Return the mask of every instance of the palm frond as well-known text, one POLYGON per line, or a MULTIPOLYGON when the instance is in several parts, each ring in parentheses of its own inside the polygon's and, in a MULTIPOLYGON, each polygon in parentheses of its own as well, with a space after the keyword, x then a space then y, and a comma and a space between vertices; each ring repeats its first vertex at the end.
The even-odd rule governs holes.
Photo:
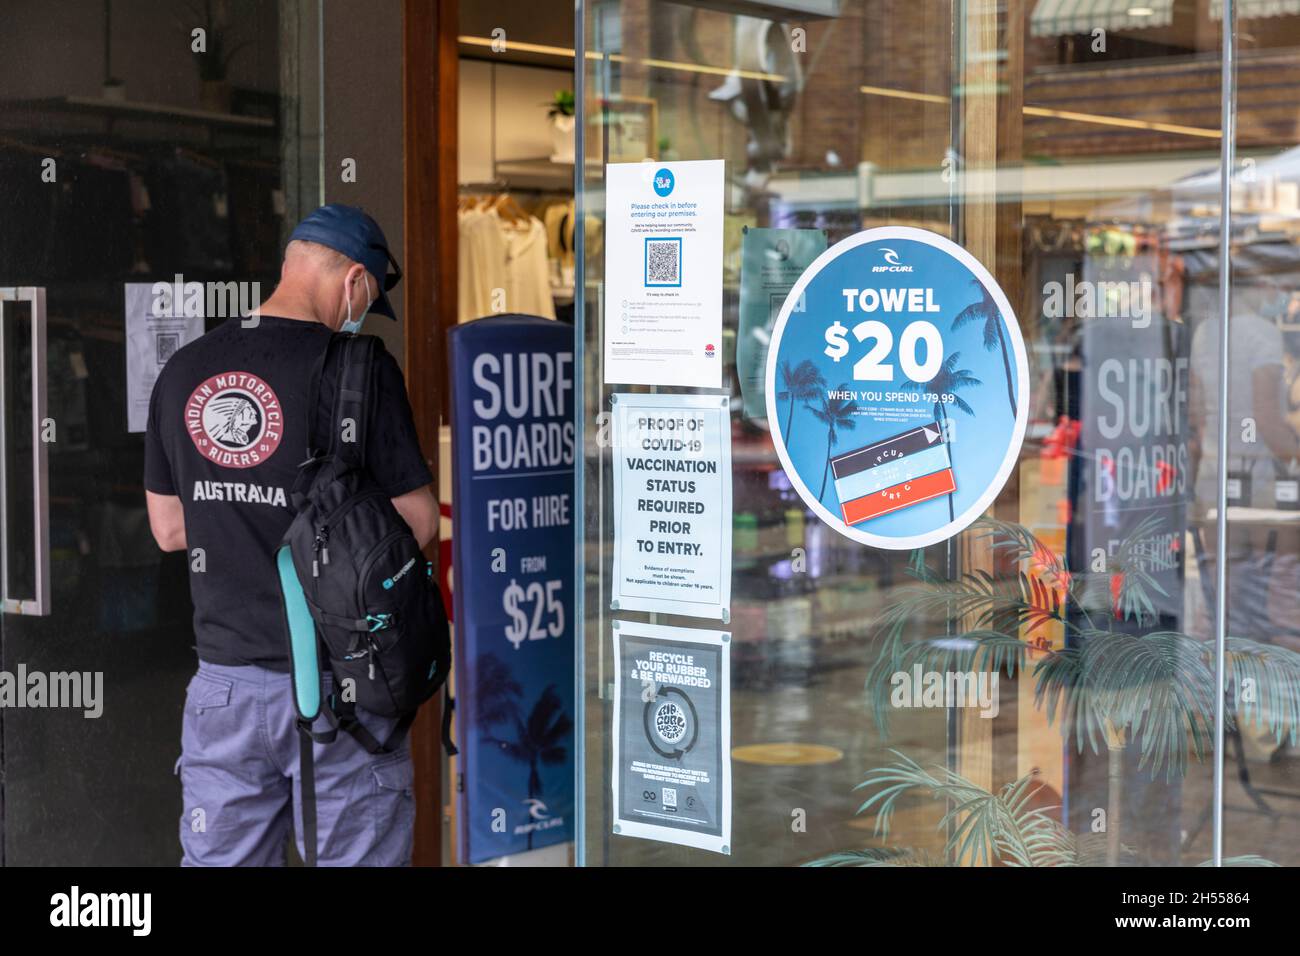
POLYGON ((969 631, 955 635, 905 641, 899 632, 891 639, 888 635, 882 652, 870 668, 864 685, 867 699, 877 730, 885 740, 889 738, 894 674, 910 672, 918 663, 924 672, 951 673, 1006 673, 1009 678, 1023 670, 1030 644, 1014 636, 999 631, 986 629, 969 631))
POLYGON ((889 738, 889 722, 891 710, 889 693, 881 691, 890 686, 892 675, 901 669, 901 662, 906 646, 901 632, 906 619, 900 619, 895 626, 885 631, 881 648, 874 662, 870 665, 864 684, 866 700, 878 731, 885 740, 889 738))
POLYGON ((1030 562, 1050 571, 1055 578, 1063 578, 1067 573, 1065 562, 1055 551, 1040 540, 1026 527, 1017 523, 1004 521, 985 516, 977 519, 973 526, 977 540, 989 539, 994 552, 1008 557, 1018 562, 1030 562))
POLYGON ((804 864, 807 867, 928 867, 949 865, 946 861, 938 858, 926 850, 910 848, 887 847, 837 852, 804 864))
POLYGON ((1023 668, 1030 644, 1014 636, 995 630, 985 629, 969 631, 949 637, 931 638, 905 644, 899 657, 899 670, 907 670, 919 663, 924 671, 1005 673, 1010 678, 1023 668))
POLYGON ((1118 610, 1123 617, 1141 622, 1144 618, 1155 618, 1157 613, 1152 596, 1153 591, 1167 597, 1167 593, 1151 572, 1170 570, 1175 567, 1176 562, 1153 547, 1151 543, 1164 522, 1159 515, 1148 515, 1124 537, 1113 556, 1108 560, 1108 571, 1119 576, 1118 610))
MULTIPOLYGON (((1109 837, 1105 832, 1097 833, 1089 832, 1075 835, 1076 854, 1076 866, 1081 867, 1105 867, 1111 865, 1109 857, 1109 837)), ((1138 866, 1140 862, 1136 848, 1120 842, 1118 865, 1122 867, 1138 866)))
POLYGON ((1020 615, 1020 623, 1026 627, 1029 634, 1048 623, 1064 623, 1061 593, 1056 587, 1049 586, 1038 576, 1019 571, 1018 576, 1025 609, 1020 615))
POLYGON ((1042 786, 1035 786, 1036 771, 1004 786, 995 794, 951 770, 937 766, 930 771, 899 751, 891 751, 897 759, 893 764, 871 770, 855 789, 879 788, 857 811, 861 814, 876 809, 875 834, 887 839, 893 814, 901 797, 916 790, 946 802, 949 807, 936 828, 948 834, 944 849, 948 858, 957 865, 991 865, 997 862, 1026 867, 1073 865, 1076 855, 1073 834, 1050 816, 1049 809, 1031 806, 1042 786))
MULTIPOLYGON (((887 737, 889 721, 888 693, 881 693, 894 673, 903 669, 907 655, 937 654, 929 659, 937 663, 950 651, 954 660, 962 660, 961 651, 970 650, 969 658, 990 669, 1004 669, 1008 664, 1008 655, 1014 655, 1014 666, 1022 669, 1028 645, 1009 631, 1022 625, 1034 629, 1051 620, 1071 629, 1076 627, 1066 616, 1057 592, 1040 583, 1038 588, 1016 576, 995 576, 982 569, 951 582, 932 577, 918 584, 897 588, 896 600, 886 608, 876 622, 883 641, 876 659, 868 671, 866 685, 877 729, 887 737), (904 640, 904 631, 910 626, 960 620, 967 624, 965 632, 928 639, 933 650, 907 650, 912 644, 904 640), (939 640, 957 643, 933 644, 939 640)), ((948 667, 952 670, 969 670, 969 667, 948 667)))
MULTIPOLYGON (((1286 647, 1261 643, 1243 638, 1227 637, 1225 647, 1227 676, 1233 690, 1235 707, 1241 711, 1243 721, 1257 727, 1265 725, 1279 745, 1287 738, 1294 746, 1300 737, 1300 654, 1286 647), (1243 694, 1244 681, 1251 681, 1252 694, 1243 694)), ((1207 669, 1212 666, 1213 644, 1207 641, 1203 645, 1207 669)))
POLYGON ((1153 777, 1163 766, 1168 780, 1185 772, 1189 748, 1200 761, 1207 752, 1213 719, 1213 677, 1205 663, 1203 643, 1178 632, 1157 632, 1143 635, 1093 630, 1084 633, 1082 646, 1050 652, 1035 668, 1035 704, 1046 709, 1049 723, 1057 722, 1064 737, 1074 736, 1077 750, 1082 751, 1085 739, 1094 752, 1100 752, 1108 726, 1123 729, 1140 752, 1139 768, 1149 767, 1153 777))
POLYGON ((982 380, 975 376, 967 370, 962 369, 952 372, 948 380, 948 388, 972 386, 978 386, 982 384, 982 380))
POLYGON ((908 566, 906 570, 909 575, 923 582, 932 582, 940 580, 939 576, 929 567, 925 557, 925 552, 923 548, 918 548, 913 550, 909 557, 908 566))
POLYGON ((1069 625, 1061 609, 1059 595, 1052 597, 1053 590, 1038 582, 1039 591, 1019 573, 1015 576, 995 575, 983 569, 961 575, 956 581, 931 581, 922 586, 907 586, 898 589, 898 598, 883 612, 880 621, 887 625, 902 621, 922 619, 928 614, 939 614, 948 619, 970 618, 976 628, 987 626, 1003 614, 1021 624, 1045 615, 1063 624, 1069 625))
POLYGON ((1105 740, 1105 726, 1106 714, 1085 686, 1083 652, 1077 648, 1068 647, 1051 652, 1038 664, 1033 673, 1035 684, 1035 708, 1042 710, 1045 706, 1048 725, 1056 724, 1067 741, 1073 736, 1076 749, 1081 753, 1086 742, 1095 753, 1099 750, 1099 741, 1105 740))
POLYGON ((951 329, 955 331, 966 325, 985 319, 984 301, 980 299, 961 310, 952 322, 951 329))
POLYGON ((991 352, 998 344, 998 323, 1000 319, 997 312, 993 311, 988 313, 982 332, 982 342, 985 349, 991 352))
MULTIPOLYGON (((964 413, 973 417, 976 415, 973 409, 962 397, 952 394, 952 404, 964 413)), ((978 381, 974 384, 979 384, 978 381)))

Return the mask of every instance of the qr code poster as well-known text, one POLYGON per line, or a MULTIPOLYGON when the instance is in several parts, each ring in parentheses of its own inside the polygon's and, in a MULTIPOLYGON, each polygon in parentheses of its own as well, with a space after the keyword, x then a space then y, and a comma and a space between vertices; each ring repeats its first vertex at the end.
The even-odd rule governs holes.
POLYGON ((604 338, 604 382, 610 384, 665 385, 716 389, 722 387, 722 358, 724 160, 661 163, 616 163, 606 165, 605 214, 605 286, 602 301, 604 338))
POLYGON ((681 272, 681 258, 682 242, 680 238, 646 238, 645 243, 645 286, 680 287, 682 283, 681 272))
MULTIPOLYGON (((158 284, 145 282, 124 284, 124 319, 126 350, 126 394, 128 431, 137 433, 145 431, 153 386, 162 368, 180 348, 202 335, 204 331, 204 316, 188 315, 175 308, 159 308, 158 284)), ((170 283, 160 283, 163 288, 170 288, 170 283)), ((180 301, 178 293, 172 301, 180 301)))
POLYGON ((616 674, 613 739, 613 832, 618 835, 656 840, 726 854, 731 854, 731 798, 730 635, 724 632, 614 620, 613 635, 616 674))

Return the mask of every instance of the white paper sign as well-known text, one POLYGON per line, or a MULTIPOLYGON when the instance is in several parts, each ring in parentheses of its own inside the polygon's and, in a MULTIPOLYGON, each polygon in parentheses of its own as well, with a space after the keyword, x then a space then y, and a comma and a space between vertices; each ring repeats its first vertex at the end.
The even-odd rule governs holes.
POLYGON ((204 316, 184 315, 185 303, 171 293, 170 285, 165 296, 155 295, 156 283, 126 283, 125 290, 126 369, 128 429, 131 433, 145 431, 153 386, 164 364, 179 348, 201 336, 204 331, 204 316))
POLYGON ((611 164, 606 166, 604 380, 609 383, 721 388, 724 160, 611 164))
POLYGON ((615 542, 611 607, 688 615, 728 622, 730 618, 732 535, 731 434, 729 398, 717 395, 649 395, 624 393, 613 396, 615 542))

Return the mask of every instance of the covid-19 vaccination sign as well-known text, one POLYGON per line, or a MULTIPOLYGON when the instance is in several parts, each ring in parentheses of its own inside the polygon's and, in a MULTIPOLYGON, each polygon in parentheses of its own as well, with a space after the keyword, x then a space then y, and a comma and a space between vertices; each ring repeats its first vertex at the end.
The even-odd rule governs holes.
POLYGON ((610 609, 661 612, 730 621, 732 554, 732 493, 730 401, 728 396, 618 393, 612 396, 614 440, 614 548, 610 609))
POLYGON ((1029 388, 1027 356, 1018 323, 1007 298, 984 266, 960 246, 933 232, 907 227, 887 227, 858 232, 821 253, 790 290, 773 329, 766 369, 767 416, 777 454, 796 491, 823 522, 862 544, 889 549, 912 549, 945 540, 968 526, 993 502, 1015 465, 1026 428, 1029 388))

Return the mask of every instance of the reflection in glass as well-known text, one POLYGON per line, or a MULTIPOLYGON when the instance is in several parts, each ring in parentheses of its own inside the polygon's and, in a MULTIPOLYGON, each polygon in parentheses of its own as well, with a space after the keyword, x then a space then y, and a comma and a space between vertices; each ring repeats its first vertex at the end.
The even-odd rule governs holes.
MULTIPOLYGON (((584 83, 588 105, 623 98, 657 104, 658 139, 646 159, 727 159, 723 354, 733 411, 733 687, 734 845, 730 858, 610 834, 608 797, 609 456, 588 442, 585 605, 586 861, 593 864, 1196 865, 1209 859, 1214 737, 1215 488, 1222 454, 1229 485, 1226 855, 1233 864, 1298 862, 1300 671, 1296 569, 1300 546, 1300 288, 1295 284, 1296 132, 1286 107, 1299 83, 1300 17, 1241 9, 1238 107, 1239 202, 1232 207, 1234 282, 1228 448, 1217 449, 1221 14, 1213 4, 1176 1, 1142 8, 1024 2, 927 4, 846 0, 835 17, 782 23, 654 0, 586 4, 584 83), (741 293, 743 235, 754 228, 824 230, 828 244, 880 224, 920 226, 958 241, 992 272, 1012 303, 1030 354, 1029 430, 1012 478, 984 518, 952 541, 909 554, 867 549, 829 530, 795 495, 774 453, 768 429, 852 432, 856 409, 830 407, 816 369, 779 368, 776 423, 752 413, 752 329, 741 293)), ((585 126, 585 420, 593 423, 614 389, 601 378, 603 163, 612 157, 599 122, 585 126)), ((999 360, 998 326, 978 300, 941 330, 955 394, 972 357, 999 360)), ((979 441, 979 418, 948 408, 961 440, 979 441)))

